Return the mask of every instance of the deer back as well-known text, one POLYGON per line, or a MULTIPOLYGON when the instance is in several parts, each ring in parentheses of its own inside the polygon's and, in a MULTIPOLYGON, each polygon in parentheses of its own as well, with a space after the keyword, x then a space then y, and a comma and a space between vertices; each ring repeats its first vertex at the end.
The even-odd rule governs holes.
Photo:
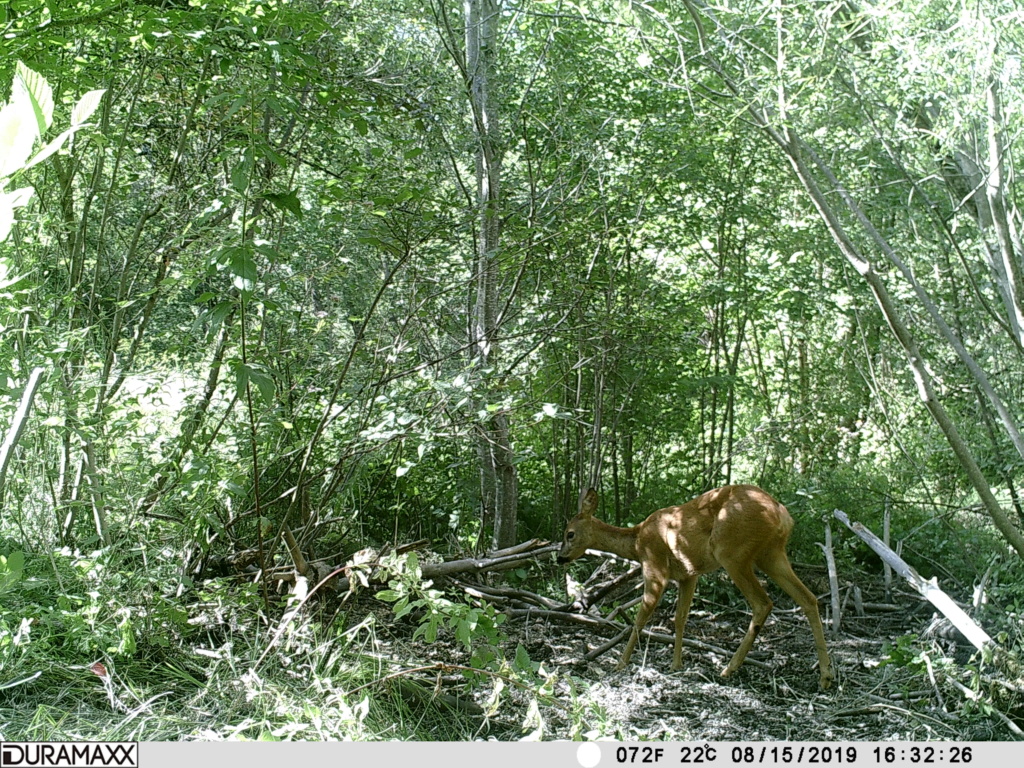
POLYGON ((723 559, 746 559, 755 562, 762 551, 785 543, 794 523, 786 508, 761 489, 751 485, 735 485, 710 491, 682 505, 665 508, 652 513, 639 527, 637 549, 641 562, 650 562, 660 569, 666 569, 668 578, 676 580, 713 571, 723 564, 723 559))

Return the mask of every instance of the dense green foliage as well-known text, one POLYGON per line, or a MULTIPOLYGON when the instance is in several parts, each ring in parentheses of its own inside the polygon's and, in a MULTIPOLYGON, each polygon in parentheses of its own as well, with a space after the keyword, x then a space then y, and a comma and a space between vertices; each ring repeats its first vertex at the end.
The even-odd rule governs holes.
MULTIPOLYGON (((214 734, 185 719, 180 729, 206 737, 269 734, 275 715, 257 694, 280 695, 293 679, 234 667, 233 642, 248 665, 269 646, 282 611, 268 587, 210 580, 216 563, 249 551, 272 567, 298 567, 290 537, 307 560, 343 566, 361 549, 425 538, 443 556, 486 550, 493 521, 481 509, 481 463, 496 414, 506 418, 517 482, 518 538, 558 538, 583 486, 601 484, 607 520, 635 524, 651 510, 729 482, 757 482, 786 503, 798 521, 795 559, 817 560, 823 516, 838 507, 878 531, 887 508, 907 560, 963 597, 990 567, 998 606, 989 618, 1008 647, 1019 646, 1018 555, 914 386, 919 377, 869 286, 770 133, 789 131, 854 245, 867 255, 913 335, 937 395, 1012 527, 1024 525, 1019 489, 1024 462, 1011 420, 1024 411, 1024 263, 1016 170, 1024 95, 1018 69, 1023 25, 1016 3, 988 0, 951 12, 946 3, 754 3, 524 2, 503 7, 489 96, 498 104, 501 165, 500 248, 494 256, 497 354, 479 355, 473 329, 481 282, 476 167, 483 135, 467 92, 461 3, 393 0, 8 0, 0 3, 0 97, 32 115, 28 93, 52 93, 52 119, 1 119, 0 225, 14 217, 0 251, 0 433, 11 441, 0 470, 0 684, 42 670, 115 658, 126 680, 151 667, 145 691, 189 690, 195 710, 210 706, 224 727, 214 734), (13 436, 27 380, 37 367, 43 372, 20 436, 13 436), (215 690, 243 686, 248 703, 233 712, 215 690), (943 335, 938 316, 984 374, 984 382, 943 335), (29 156, 57 138, 53 153, 27 168, 29 156), (212 667, 183 651, 201 646, 212 667), (216 614, 216 633, 196 617, 216 614)), ((415 560, 390 563, 395 620, 418 620, 421 638, 452 633, 485 682, 535 687, 527 729, 542 734, 548 669, 501 649, 502 617, 418 584, 415 560)), ((373 679, 373 626, 315 616, 309 624, 282 622, 284 654, 326 690, 354 689, 373 679)), ((368 715, 364 698, 330 695, 332 711, 294 714, 297 736, 365 738, 385 731, 386 716, 368 715)), ((41 704, 26 736, 95 732, 41 704)), ((441 725, 408 722, 394 736, 429 737, 441 725)), ((860 546, 843 538, 838 557, 851 565, 860 546)), ((57 675, 72 690, 83 678, 69 671, 57 675)))

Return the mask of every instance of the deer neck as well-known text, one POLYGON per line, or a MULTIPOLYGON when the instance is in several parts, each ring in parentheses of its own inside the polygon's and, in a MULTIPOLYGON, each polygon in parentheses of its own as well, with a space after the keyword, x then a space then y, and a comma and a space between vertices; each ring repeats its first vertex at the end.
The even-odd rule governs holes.
POLYGON ((591 548, 611 553, 630 560, 639 561, 639 556, 637 550, 637 537, 640 527, 623 528, 608 524, 595 518, 593 522, 591 548))

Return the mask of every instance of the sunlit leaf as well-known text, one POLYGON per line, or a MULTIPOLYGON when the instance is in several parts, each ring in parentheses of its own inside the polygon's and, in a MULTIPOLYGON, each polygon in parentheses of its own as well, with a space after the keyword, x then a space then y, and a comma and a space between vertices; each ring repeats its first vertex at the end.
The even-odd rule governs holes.
POLYGON ((30 105, 35 118, 37 135, 42 135, 50 126, 52 121, 54 105, 52 95, 52 90, 45 78, 19 61, 16 66, 16 75, 12 90, 12 103, 25 99, 30 105))
POLYGON ((24 100, 12 102, 0 109, 0 178, 11 175, 23 167, 30 154, 35 141, 39 134, 30 105, 24 100))
POLYGON ((102 98, 105 93, 105 89, 92 90, 83 95, 73 109, 71 115, 71 124, 73 128, 80 126, 88 120, 101 103, 102 98))

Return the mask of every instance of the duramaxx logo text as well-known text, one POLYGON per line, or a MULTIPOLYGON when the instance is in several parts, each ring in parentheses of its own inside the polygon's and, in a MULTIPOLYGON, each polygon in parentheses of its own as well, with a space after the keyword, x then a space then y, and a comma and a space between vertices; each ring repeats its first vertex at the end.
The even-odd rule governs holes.
POLYGON ((138 768, 138 743, 110 743, 98 742, 76 743, 31 743, 5 742, 0 744, 0 768, 138 768))

